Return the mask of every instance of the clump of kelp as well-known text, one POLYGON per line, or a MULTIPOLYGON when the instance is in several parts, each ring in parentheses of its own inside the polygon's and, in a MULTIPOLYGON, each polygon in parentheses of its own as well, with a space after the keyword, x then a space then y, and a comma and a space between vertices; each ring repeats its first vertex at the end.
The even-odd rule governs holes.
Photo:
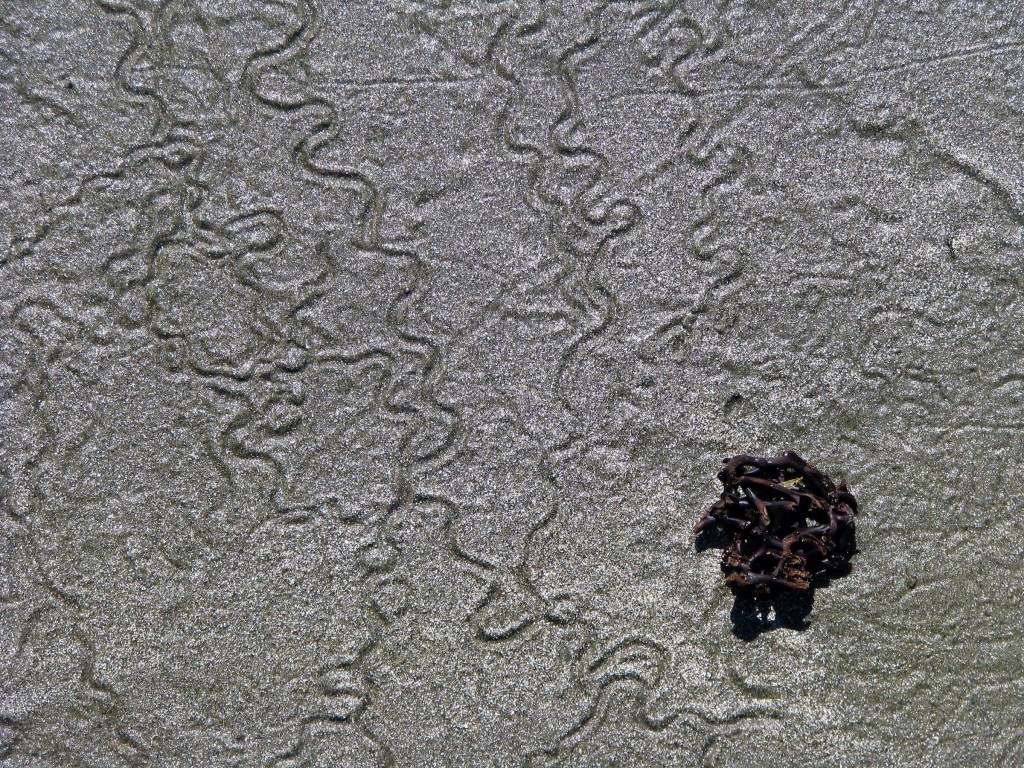
POLYGON ((721 497, 710 506, 694 527, 697 534, 717 528, 732 539, 724 548, 721 567, 727 583, 737 597, 762 608, 784 594, 809 594, 816 583, 849 573, 852 557, 857 551, 855 537, 856 500, 842 481, 837 485, 826 475, 791 450, 778 457, 769 458, 740 455, 727 459, 718 475, 723 487, 721 497))

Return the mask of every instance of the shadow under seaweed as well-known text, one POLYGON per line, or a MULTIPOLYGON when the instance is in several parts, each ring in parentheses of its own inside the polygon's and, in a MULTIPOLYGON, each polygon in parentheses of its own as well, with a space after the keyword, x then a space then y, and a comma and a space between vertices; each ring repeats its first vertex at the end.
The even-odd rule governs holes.
MULTIPOLYGON (((815 578, 814 586, 805 591, 789 590, 771 595, 756 597, 748 591, 734 591, 734 602, 730 615, 733 624, 732 633, 743 641, 752 641, 765 632, 782 628, 802 631, 811 626, 807 619, 813 607, 815 587, 826 586, 831 579, 826 577, 815 578)), ((713 549, 724 549, 730 542, 730 537, 726 532, 716 528, 703 530, 696 538, 693 549, 698 553, 713 549)))

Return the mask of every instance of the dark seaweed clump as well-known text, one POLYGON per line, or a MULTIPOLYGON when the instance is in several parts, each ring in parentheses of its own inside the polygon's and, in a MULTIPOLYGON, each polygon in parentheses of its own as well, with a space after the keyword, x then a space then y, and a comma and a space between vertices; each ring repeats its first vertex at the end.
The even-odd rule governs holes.
POLYGON ((741 455, 726 459, 718 476, 723 486, 721 497, 711 505, 694 527, 697 534, 718 528, 732 539, 724 548, 721 568, 735 596, 763 607, 784 594, 810 594, 815 584, 850 572, 851 558, 857 551, 855 537, 856 500, 843 481, 836 485, 830 478, 792 451, 786 451, 780 457, 770 458, 741 455))

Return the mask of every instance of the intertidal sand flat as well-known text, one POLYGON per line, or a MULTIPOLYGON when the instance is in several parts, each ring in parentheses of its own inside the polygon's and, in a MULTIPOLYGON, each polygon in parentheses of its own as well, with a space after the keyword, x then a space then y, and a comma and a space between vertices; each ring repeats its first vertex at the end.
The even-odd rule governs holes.
MULTIPOLYGON (((302 0, 0 0, 0 767, 9 768, 476 766, 701 766, 843 768, 1024 765, 1024 468, 1024 301, 1024 4, 765 3, 302 0), (722 554, 692 530, 719 492, 723 457, 774 457, 793 450, 857 495, 856 558, 810 604, 798 595, 751 616, 722 576, 722 554)), ((811 580, 818 568, 743 560, 732 580, 811 580)), ((817 543, 792 539, 789 554, 816 562, 817 543)), ((787 474, 773 504, 801 493, 787 474)))

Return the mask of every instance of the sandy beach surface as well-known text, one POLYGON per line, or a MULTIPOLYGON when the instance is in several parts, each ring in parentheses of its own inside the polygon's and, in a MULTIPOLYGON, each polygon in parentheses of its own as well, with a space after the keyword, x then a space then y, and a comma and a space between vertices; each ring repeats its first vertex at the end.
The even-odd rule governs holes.
POLYGON ((1024 3, 616 2, 297 0, 0 0, 0 766, 12 768, 267 768, 716 766, 833 768, 1024 767, 1024 294, 1024 3), (853 492, 859 505, 853 572, 763 615, 751 614, 724 583, 720 547, 702 545, 692 528, 722 489, 715 475, 729 455, 775 456, 792 449, 853 492))

